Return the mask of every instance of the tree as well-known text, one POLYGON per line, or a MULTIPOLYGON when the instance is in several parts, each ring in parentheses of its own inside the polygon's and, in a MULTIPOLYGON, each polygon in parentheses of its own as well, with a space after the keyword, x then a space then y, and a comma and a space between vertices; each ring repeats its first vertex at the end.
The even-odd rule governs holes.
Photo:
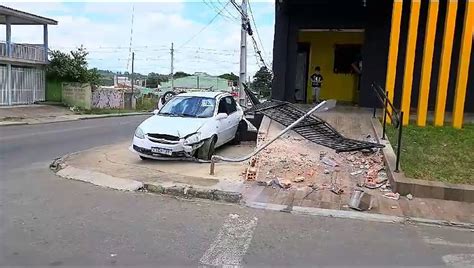
POLYGON ((232 73, 226 73, 219 76, 217 77, 225 79, 232 81, 234 86, 237 86, 239 78, 238 76, 231 72, 232 73))
POLYGON ((264 97, 270 97, 272 78, 272 74, 268 69, 267 67, 263 66, 255 73, 254 78, 254 79, 251 86, 261 95, 264 97))
POLYGON ((147 87, 153 88, 157 88, 162 82, 164 82, 168 81, 168 77, 169 76, 152 72, 147 75, 146 80, 147 87))
POLYGON ((180 78, 190 76, 192 75, 181 71, 177 71, 179 72, 174 73, 173 78, 180 78))
POLYGON ((48 79, 49 79, 67 82, 73 82, 90 83, 93 85, 99 85, 101 76, 96 68, 92 69, 88 69, 87 57, 88 53, 85 48, 82 46, 74 51, 70 51, 70 53, 65 53, 58 50, 54 50, 50 52, 50 63, 47 67, 47 75, 48 79))

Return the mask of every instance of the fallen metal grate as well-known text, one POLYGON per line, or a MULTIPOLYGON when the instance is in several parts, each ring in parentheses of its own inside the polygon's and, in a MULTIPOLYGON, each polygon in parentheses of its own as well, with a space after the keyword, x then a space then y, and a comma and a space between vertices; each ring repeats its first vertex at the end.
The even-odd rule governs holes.
MULTIPOLYGON (((313 115, 310 115, 292 129, 306 139, 313 142, 333 149, 337 152, 343 152, 374 148, 383 148, 384 146, 380 144, 346 138, 325 121, 313 115)), ((278 101, 268 101, 256 105, 246 111, 246 113, 261 113, 265 115, 286 127, 293 123, 305 114, 306 112, 290 103, 278 101)))

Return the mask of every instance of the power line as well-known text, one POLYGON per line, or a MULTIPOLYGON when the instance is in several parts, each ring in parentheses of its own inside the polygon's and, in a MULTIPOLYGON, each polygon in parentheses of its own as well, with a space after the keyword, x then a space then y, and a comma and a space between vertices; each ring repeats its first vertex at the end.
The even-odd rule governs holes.
MULTIPOLYGON (((214 12, 219 13, 219 9, 222 8, 213 4, 215 3, 211 0, 208 2, 206 0, 202 0, 206 5, 207 6, 214 11, 214 12)), ((222 13, 220 14, 223 18, 227 20, 227 21, 234 22, 235 18, 233 17, 231 13, 229 13, 227 9, 224 10, 228 15, 222 13)))
POLYGON ((238 16, 235 16, 232 12, 227 9, 226 4, 223 3, 218 0, 217 1, 217 3, 221 6, 219 7, 224 7, 225 10, 228 15, 235 21, 239 21, 239 20, 238 16))
POLYGON ((216 18, 220 16, 225 7, 229 4, 227 3, 224 7, 224 8, 220 9, 218 13, 206 24, 203 28, 190 38, 178 47, 178 49, 179 49, 191 41, 201 33, 209 26, 213 23, 216 18))
POLYGON ((261 40, 259 32, 257 27, 255 18, 254 17, 251 5, 250 0, 249 1, 249 9, 250 13, 254 26, 256 34, 261 46, 263 52, 266 56, 266 54, 262 40, 261 40))

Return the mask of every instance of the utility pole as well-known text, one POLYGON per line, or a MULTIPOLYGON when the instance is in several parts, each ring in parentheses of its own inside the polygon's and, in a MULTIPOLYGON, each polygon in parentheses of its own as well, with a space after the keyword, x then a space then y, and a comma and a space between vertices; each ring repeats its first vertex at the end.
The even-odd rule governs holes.
POLYGON ((242 0, 241 7, 242 14, 241 19, 241 38, 240 61, 240 65, 239 88, 239 102, 241 106, 247 106, 246 99, 243 83, 246 81, 247 65, 247 27, 247 19, 248 21, 247 12, 247 0, 242 0))
POLYGON ((132 67, 131 72, 131 91, 133 97, 134 89, 134 52, 132 52, 132 60, 131 69, 132 67))
POLYGON ((134 52, 132 52, 132 61, 131 66, 132 70, 131 71, 131 97, 130 99, 131 109, 135 109, 136 105, 136 100, 134 96, 134 84, 135 80, 134 75, 134 52))
POLYGON ((174 70, 174 45, 175 44, 171 43, 171 78, 170 76, 171 84, 171 90, 174 90, 174 76, 173 78, 174 70))

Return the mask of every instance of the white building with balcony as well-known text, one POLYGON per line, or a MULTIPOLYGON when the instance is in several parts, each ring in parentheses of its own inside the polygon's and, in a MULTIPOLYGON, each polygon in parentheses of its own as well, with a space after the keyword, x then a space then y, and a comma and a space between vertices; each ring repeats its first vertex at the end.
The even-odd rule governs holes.
POLYGON ((57 25, 57 21, 0 5, 0 24, 5 25, 5 41, 0 41, 0 105, 4 105, 27 104, 45 100, 45 89, 46 85, 45 72, 45 67, 48 63, 48 25, 57 25), (12 43, 11 39, 12 33, 11 25, 43 25, 43 44, 12 43))

